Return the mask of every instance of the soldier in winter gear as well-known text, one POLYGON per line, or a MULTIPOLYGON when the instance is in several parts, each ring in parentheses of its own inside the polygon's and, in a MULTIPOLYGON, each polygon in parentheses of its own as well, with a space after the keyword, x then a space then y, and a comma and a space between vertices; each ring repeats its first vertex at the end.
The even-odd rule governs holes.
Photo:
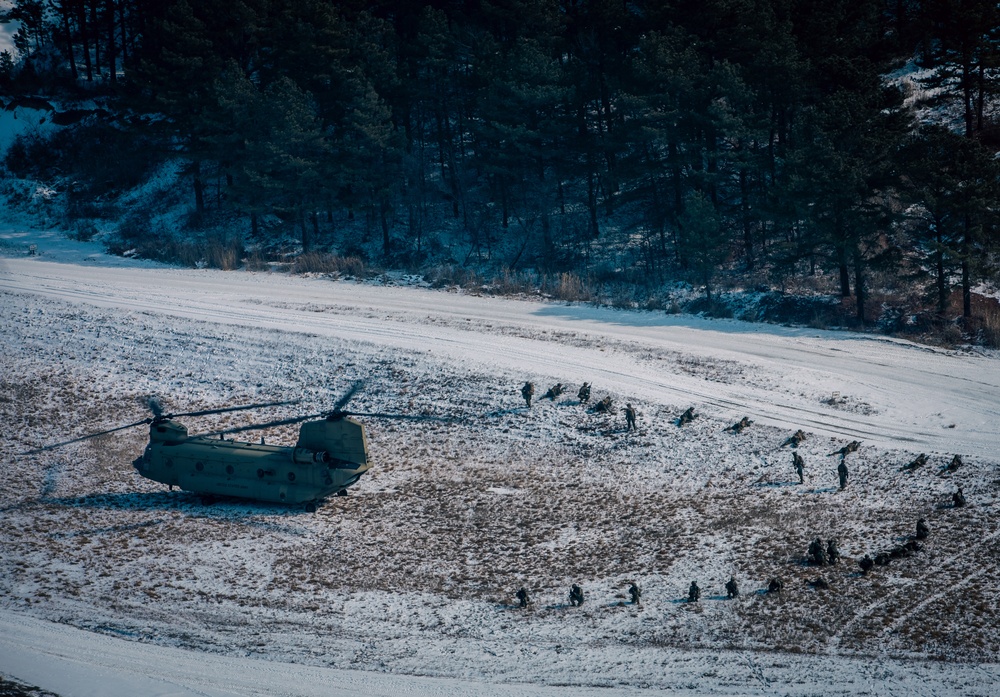
POLYGON ((692 582, 689 588, 688 602, 698 602, 700 598, 700 589, 695 581, 692 582))
POLYGON ((827 556, 829 564, 834 565, 838 563, 840 554, 835 539, 828 540, 827 549, 827 556))
POLYGON ((795 452, 793 454, 793 465, 798 476, 800 484, 804 484, 804 460, 799 453, 795 452))
POLYGON ((782 446, 790 445, 794 448, 797 448, 800 443, 805 440, 806 436, 802 429, 798 430, 783 443, 782 446))
POLYGON ((569 594, 569 599, 572 606, 579 606, 583 604, 584 598, 582 588, 576 584, 573 584, 569 594))
POLYGON ((961 487, 959 487, 957 491, 952 494, 953 503, 955 507, 961 507, 965 506, 967 502, 961 487))
POLYGON ((633 582, 629 588, 629 593, 631 597, 631 601, 633 605, 639 605, 641 597, 641 591, 637 584, 633 582))
POLYGON ((857 451, 860 446, 860 441, 853 441, 840 449, 829 454, 831 456, 839 454, 843 460, 846 456, 846 455, 857 451))
POLYGON ((589 383, 585 382, 580 388, 578 392, 578 397, 581 403, 581 404, 585 404, 589 401, 591 394, 591 388, 589 383))
POLYGON ((565 389, 561 382, 549 388, 543 398, 546 398, 554 401, 558 397, 565 391, 565 389))
POLYGON ((725 586, 727 593, 727 597, 731 599, 739 596, 739 591, 737 583, 734 576, 731 576, 730 580, 725 584, 725 586))
POLYGON ((531 601, 527 592, 525 588, 521 587, 516 594, 521 608, 525 608, 531 601))
POLYGON ((730 427, 730 430, 736 433, 741 433, 747 427, 753 423, 748 417, 743 417, 741 420, 730 427))
POLYGON ((694 413, 693 407, 689 407, 679 418, 678 422, 678 426, 683 426, 686 424, 691 422, 698 415, 694 413))
POLYGON ((917 540, 921 540, 926 539, 929 535, 929 529, 924 519, 920 518, 917 522, 916 527, 916 534, 915 536, 917 540))
POLYGON ((533 383, 529 381, 524 384, 521 390, 521 394, 525 401, 528 408, 530 408, 531 404, 531 399, 535 392, 533 383))
POLYGON ((627 431, 633 431, 637 430, 636 423, 636 419, 637 413, 630 403, 628 403, 623 411, 625 415, 627 424, 627 431))
POLYGON ((848 477, 848 469, 844 460, 842 459, 839 464, 837 469, 839 478, 840 486, 841 490, 845 489, 847 483, 848 477))

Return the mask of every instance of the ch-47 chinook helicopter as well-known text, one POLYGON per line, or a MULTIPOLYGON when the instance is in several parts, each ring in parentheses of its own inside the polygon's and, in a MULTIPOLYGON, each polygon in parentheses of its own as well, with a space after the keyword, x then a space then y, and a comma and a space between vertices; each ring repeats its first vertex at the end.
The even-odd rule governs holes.
POLYGON ((343 495, 371 467, 364 425, 351 416, 441 420, 432 416, 413 416, 379 413, 346 412, 342 409, 361 387, 357 382, 329 411, 222 430, 190 437, 187 427, 174 419, 292 404, 297 402, 276 402, 171 414, 166 414, 155 400, 149 400, 154 416, 126 425, 37 449, 24 454, 32 454, 148 423, 149 441, 142 455, 132 463, 138 473, 151 480, 205 496, 225 496, 267 502, 305 505, 306 511, 315 512, 318 503, 331 494, 343 495), (227 440, 225 435, 301 423, 297 442, 293 447, 227 440))

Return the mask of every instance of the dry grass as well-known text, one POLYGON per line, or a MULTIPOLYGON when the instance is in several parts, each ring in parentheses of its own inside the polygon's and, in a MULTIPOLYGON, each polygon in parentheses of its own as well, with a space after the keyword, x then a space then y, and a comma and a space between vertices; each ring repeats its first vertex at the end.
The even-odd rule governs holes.
MULTIPOLYGON (((503 607, 522 584, 538 597, 561 598, 572 581, 603 589, 591 596, 596 613, 618 612, 615 600, 633 578, 645 586, 644 609, 659 619, 626 638, 635 645, 850 653, 994 661, 1000 641, 1000 598, 992 580, 1000 573, 1000 548, 990 505, 938 509, 932 492, 948 483, 929 468, 904 476, 891 464, 903 455, 865 450, 852 456, 852 482, 847 493, 788 484, 793 474, 779 445, 784 435, 754 425, 743 437, 723 432, 725 425, 701 416, 689 429, 677 429, 669 409, 644 414, 642 433, 626 438, 615 421, 565 401, 527 414, 504 406, 515 389, 497 377, 425 370, 402 356, 369 366, 378 401, 398 411, 434 407, 438 398, 453 413, 495 412, 496 416, 444 424, 373 422, 368 433, 378 463, 351 497, 331 499, 314 517, 281 507, 234 503, 211 507, 138 478, 127 465, 145 443, 141 427, 22 461, 11 455, 41 433, 55 441, 135 419, 148 384, 192 394, 203 388, 195 368, 186 376, 159 367, 161 357, 175 350, 187 365, 199 351, 226 346, 226 336, 175 336, 169 346, 138 343, 141 328, 120 327, 135 350, 116 381, 94 380, 75 344, 44 364, 21 359, 0 381, 0 418, 15 431, 0 447, 0 456, 19 467, 0 493, 0 534, 6 542, 0 558, 0 589, 12 601, 71 614, 71 602, 84 602, 110 614, 155 618, 164 604, 191 619, 218 605, 332 614, 331 599, 362 590, 426 593, 445 600, 463 598, 503 607), (921 551, 862 577, 856 563, 861 555, 892 547, 911 532, 918 516, 929 519, 933 533, 921 551), (838 538, 844 557, 840 565, 818 569, 803 564, 808 543, 815 536, 838 538), (739 579, 744 595, 720 615, 722 585, 731 573, 739 579), (693 576, 704 588, 703 608, 678 603, 693 576), (671 458, 671 448, 683 444, 701 455, 684 462, 671 458), (780 596, 758 593, 775 576, 785 580, 780 596), (826 591, 806 585, 820 575, 831 585, 826 591), (760 448, 760 457, 746 457, 746 449, 760 448)), ((216 377, 207 404, 168 405, 187 409, 260 400, 239 392, 247 376, 216 377)), ((988 502, 996 483, 972 463, 961 476, 972 501, 988 502)), ((53 327, 111 331, 114 317, 52 317, 53 327)), ((805 442, 811 475, 831 463, 829 442, 805 442)), ((717 363, 681 361, 686 370, 711 378, 734 369, 717 363)), ((14 318, 19 335, 45 341, 44 329, 14 318)), ((254 350, 269 357, 287 348, 262 344, 254 350)), ((346 354, 328 369, 336 375, 354 358, 346 354)), ((543 617, 560 611, 547 601, 534 610, 543 617)), ((287 391, 289 376, 275 373, 273 380, 287 391)))
POLYGON ((349 277, 357 279, 364 279, 369 275, 369 271, 361 258, 353 256, 344 257, 324 252, 309 252, 296 256, 291 270, 296 273, 332 274, 341 277, 349 277))

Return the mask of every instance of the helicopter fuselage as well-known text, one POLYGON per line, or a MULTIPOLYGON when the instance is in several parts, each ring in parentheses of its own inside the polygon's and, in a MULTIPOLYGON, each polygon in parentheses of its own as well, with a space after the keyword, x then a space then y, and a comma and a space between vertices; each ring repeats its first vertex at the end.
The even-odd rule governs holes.
POLYGON ((269 445, 202 436, 189 436, 186 426, 168 419, 155 421, 150 425, 150 440, 142 456, 132 462, 138 473, 151 480, 203 495, 236 497, 260 501, 293 504, 314 502, 332 494, 343 493, 369 469, 366 435, 362 424, 348 417, 340 416, 303 423, 295 446, 269 445))

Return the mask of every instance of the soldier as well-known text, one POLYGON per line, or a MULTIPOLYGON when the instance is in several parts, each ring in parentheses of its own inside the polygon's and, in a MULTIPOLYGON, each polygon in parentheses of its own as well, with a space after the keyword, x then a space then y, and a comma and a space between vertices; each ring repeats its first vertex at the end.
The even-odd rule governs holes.
POLYGON ((637 430, 636 423, 636 411, 629 402, 624 410, 627 424, 627 431, 633 431, 637 430))
POLYGON ((629 593, 631 597, 631 601, 633 605, 639 605, 641 597, 641 590, 634 581, 629 588, 629 593))
POLYGON ((827 563, 826 552, 820 538, 816 538, 810 543, 808 557, 809 563, 816 565, 822 566, 827 563))
POLYGON ((837 469, 839 478, 840 486, 840 490, 844 490, 846 486, 848 478, 848 469, 844 460, 842 459, 839 464, 837 469))
POLYGON ((688 602, 698 602, 700 598, 700 589, 695 581, 692 582, 689 588, 688 602))
POLYGON ((532 396, 534 395, 534 386, 532 382, 528 381, 524 385, 521 390, 521 394, 525 401, 528 408, 530 408, 532 396))
POLYGON ((904 467, 904 469, 914 470, 926 464, 928 457, 925 453, 920 453, 914 460, 904 467))
POLYGON ((783 583, 780 579, 776 578, 772 578, 768 584, 767 593, 780 593, 783 588, 783 583))
POLYGON ((826 551, 829 564, 836 565, 838 562, 840 554, 835 540, 831 538, 828 542, 826 551))
POLYGON ((531 601, 527 592, 525 588, 521 587, 516 594, 521 608, 526 608, 531 601))
POLYGON ((583 404, 588 404, 591 394, 591 388, 588 382, 584 382, 580 388, 578 392, 578 397, 582 405, 583 404))
POLYGON ((610 413, 612 409, 613 402, 611 396, 606 396, 595 405, 594 411, 598 413, 610 413))
POLYGON ((804 460, 799 453, 795 452, 793 454, 793 465, 798 476, 800 484, 804 484, 804 460))
POLYGON ((563 393, 565 389, 561 382, 549 388, 543 398, 547 398, 554 401, 558 397, 563 393))
POLYGON ((798 430, 783 443, 782 446, 791 445, 793 449, 798 447, 798 446, 806 437, 805 433, 801 429, 798 430))
POLYGON ((731 576, 730 580, 725 584, 726 592, 727 590, 727 598, 732 599, 739 596, 739 591, 737 583, 734 576, 731 576))
POLYGON ((924 519, 922 518, 917 521, 916 528, 916 532, 915 539, 920 540, 926 539, 929 535, 929 529, 924 519))
POLYGON ((860 446, 860 441, 853 441, 840 449, 829 454, 831 456, 839 454, 843 460, 846 456, 846 455, 857 451, 860 446))
POLYGON ((799 447, 799 444, 806 439, 806 434, 801 428, 787 438, 789 439, 780 445, 783 449, 787 444, 795 448, 799 447))
POLYGON ((582 588, 576 584, 573 584, 570 591, 569 596, 570 604, 576 607, 583 604, 584 598, 582 588))
POLYGON ((957 491, 952 494, 952 498, 954 507, 964 507, 968 503, 960 486, 957 491))
POLYGON ((729 428, 736 433, 741 433, 747 427, 753 423, 748 417, 744 417, 738 422, 729 428))
POLYGON ((686 424, 691 422, 698 415, 694 413, 693 407, 689 407, 681 416, 678 421, 678 426, 682 426, 686 424))
POLYGON ((947 467, 948 471, 952 472, 956 471, 964 464, 961 455, 956 454, 951 461, 947 467))
POLYGON ((863 574, 867 574, 874 566, 875 564, 871 557, 866 553, 863 558, 859 561, 859 565, 861 569, 863 574))

